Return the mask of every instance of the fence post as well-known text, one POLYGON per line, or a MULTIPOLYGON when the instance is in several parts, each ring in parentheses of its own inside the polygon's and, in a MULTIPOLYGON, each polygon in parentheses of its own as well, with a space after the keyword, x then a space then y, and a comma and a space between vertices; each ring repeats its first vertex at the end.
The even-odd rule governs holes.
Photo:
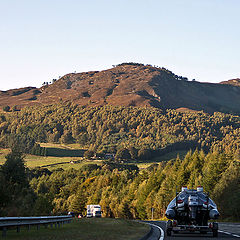
POLYGON ((6 237, 7 233, 7 227, 3 227, 2 232, 2 237, 6 237))

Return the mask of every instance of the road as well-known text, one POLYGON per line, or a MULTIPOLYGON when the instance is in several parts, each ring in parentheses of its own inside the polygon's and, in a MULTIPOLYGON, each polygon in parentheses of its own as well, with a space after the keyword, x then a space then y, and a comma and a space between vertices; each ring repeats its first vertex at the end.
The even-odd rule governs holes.
POLYGON ((219 224, 219 229, 218 238, 214 238, 212 237, 212 233, 203 234, 193 233, 186 233, 174 234, 170 237, 166 236, 165 232, 165 228, 166 222, 160 221, 150 221, 146 223, 152 224, 153 228, 153 234, 146 240, 167 240, 171 239, 180 240, 188 240, 197 239, 197 240, 204 239, 202 240, 212 239, 210 240, 217 239, 219 240, 224 239, 222 240, 229 239, 240 239, 240 224, 222 223, 219 224))

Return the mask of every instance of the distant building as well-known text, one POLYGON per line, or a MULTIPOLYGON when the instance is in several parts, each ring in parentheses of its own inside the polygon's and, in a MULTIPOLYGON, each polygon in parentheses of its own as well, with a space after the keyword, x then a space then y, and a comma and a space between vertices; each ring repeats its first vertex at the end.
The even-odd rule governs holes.
POLYGON ((115 158, 115 154, 110 153, 106 153, 105 155, 105 159, 110 159, 114 160, 115 158))

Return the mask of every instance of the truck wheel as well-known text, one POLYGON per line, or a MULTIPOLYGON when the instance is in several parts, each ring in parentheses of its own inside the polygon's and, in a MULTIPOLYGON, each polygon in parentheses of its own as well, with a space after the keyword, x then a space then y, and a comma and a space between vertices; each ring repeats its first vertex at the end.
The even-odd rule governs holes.
POLYGON ((218 235, 218 223, 214 222, 213 223, 213 230, 212 228, 213 233, 213 237, 217 237, 218 235))
POLYGON ((168 229, 166 230, 167 236, 171 236, 171 229, 168 229))
POLYGON ((218 223, 214 222, 213 223, 213 228, 214 230, 218 230, 218 223))

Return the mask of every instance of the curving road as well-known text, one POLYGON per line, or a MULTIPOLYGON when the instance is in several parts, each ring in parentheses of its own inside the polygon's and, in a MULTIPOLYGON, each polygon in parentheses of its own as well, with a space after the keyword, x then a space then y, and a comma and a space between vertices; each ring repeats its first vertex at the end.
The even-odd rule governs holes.
POLYGON ((240 224, 230 223, 219 223, 219 229, 218 238, 214 238, 212 237, 212 233, 203 234, 193 233, 186 233, 174 234, 170 237, 166 236, 165 231, 166 222, 162 221, 148 221, 147 223, 151 225, 153 228, 153 232, 149 238, 146 240, 167 240, 171 239, 180 240, 187 240, 198 239, 196 240, 205 239, 203 240, 212 239, 210 240, 217 239, 219 240, 224 239, 240 239, 240 224))

